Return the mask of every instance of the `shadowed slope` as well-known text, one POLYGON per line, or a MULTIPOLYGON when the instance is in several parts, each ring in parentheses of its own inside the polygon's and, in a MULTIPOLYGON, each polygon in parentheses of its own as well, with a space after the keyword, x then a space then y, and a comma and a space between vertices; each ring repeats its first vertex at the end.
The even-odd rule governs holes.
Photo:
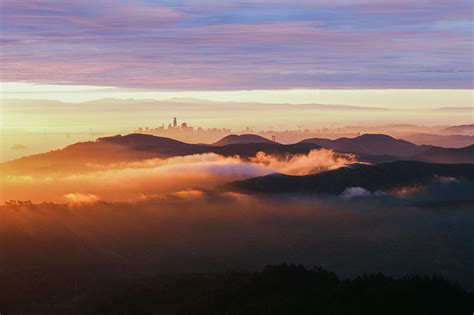
POLYGON ((415 160, 428 162, 435 163, 474 163, 474 145, 472 145, 462 148, 449 148, 433 147, 412 157, 415 160))
POLYGON ((87 164, 105 164, 143 160, 151 158, 165 158, 178 155, 185 155, 208 152, 207 146, 189 144, 167 138, 140 134, 132 134, 125 136, 117 136, 100 138, 93 142, 85 142, 73 144, 62 149, 40 154, 25 157, 0 164, 0 170, 10 173, 49 172, 61 172, 79 170, 86 168, 87 164))
POLYGON ((245 192, 250 193, 307 193, 340 194, 350 187, 360 187, 372 192, 388 190, 410 185, 420 185, 427 184, 440 177, 446 177, 471 180, 469 181, 474 181, 474 164, 459 164, 455 165, 445 164, 432 164, 410 161, 399 161, 390 163, 384 163, 376 165, 371 165, 359 164, 348 167, 344 167, 334 170, 312 175, 298 176, 292 176, 280 174, 274 174, 230 183, 224 186, 228 190, 245 192))

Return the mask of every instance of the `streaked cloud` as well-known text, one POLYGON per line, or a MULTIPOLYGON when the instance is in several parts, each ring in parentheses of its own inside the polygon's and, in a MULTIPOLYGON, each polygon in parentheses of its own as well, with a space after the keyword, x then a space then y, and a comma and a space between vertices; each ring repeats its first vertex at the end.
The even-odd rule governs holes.
POLYGON ((166 90, 222 90, 316 88, 472 88, 472 6, 469 1, 459 0, 450 1, 426 0, 387 2, 367 0, 337 1, 184 1, 132 1, 104 0, 91 2, 82 0, 62 1, 53 0, 21 1, 6 0, 1 3, 1 63, 2 81, 105 86, 166 90))

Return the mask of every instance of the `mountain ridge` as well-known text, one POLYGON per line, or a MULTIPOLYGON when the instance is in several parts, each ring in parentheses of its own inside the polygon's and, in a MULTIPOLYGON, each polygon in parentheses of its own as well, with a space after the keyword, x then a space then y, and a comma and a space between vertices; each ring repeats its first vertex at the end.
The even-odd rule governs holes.
POLYGON ((474 144, 471 145, 466 147, 458 148, 453 148, 431 147, 424 151, 419 153, 412 157, 418 161, 428 162, 435 163, 446 163, 447 160, 450 163, 474 163, 474 144))
POLYGON ((339 152, 347 152, 364 155, 391 155, 399 157, 410 157, 427 149, 427 147, 417 145, 405 140, 397 139, 387 135, 381 134, 364 134, 354 138, 340 138, 333 140, 322 138, 311 138, 300 141, 300 143, 311 143, 319 145, 323 147, 329 148, 339 152))
MULTIPOLYGON (((396 145, 401 143, 402 147, 407 146, 417 153, 410 156, 406 153, 400 155, 392 146, 388 149, 380 148, 374 152, 369 150, 370 146, 366 146, 360 151, 356 145, 355 150, 333 146, 338 140, 318 139, 314 141, 303 141, 293 144, 280 144, 267 139, 263 143, 260 136, 250 135, 254 142, 248 143, 220 143, 223 145, 207 144, 191 144, 164 137, 142 134, 130 134, 123 136, 119 135, 99 138, 95 141, 75 143, 62 149, 24 157, 0 164, 0 170, 18 173, 55 171, 55 172, 84 169, 85 165, 95 164, 104 165, 114 163, 138 161, 155 158, 167 158, 198 154, 213 153, 225 156, 239 156, 244 159, 254 156, 259 152, 279 156, 284 156, 300 154, 307 154, 312 150, 319 149, 325 147, 332 149, 337 153, 352 153, 358 155, 358 160, 362 162, 377 163, 399 160, 415 160, 427 162, 448 163, 474 163, 474 157, 473 146, 457 149, 448 149, 435 147, 417 146, 405 141, 396 140, 396 145)), ((392 137, 377 134, 376 139, 393 142, 392 137)), ((347 138, 340 138, 344 144, 353 140, 347 138)), ((396 150, 402 150, 398 145, 396 150)), ((362 135, 362 139, 368 137, 362 135)), ((372 146, 377 145, 377 141, 372 146)))

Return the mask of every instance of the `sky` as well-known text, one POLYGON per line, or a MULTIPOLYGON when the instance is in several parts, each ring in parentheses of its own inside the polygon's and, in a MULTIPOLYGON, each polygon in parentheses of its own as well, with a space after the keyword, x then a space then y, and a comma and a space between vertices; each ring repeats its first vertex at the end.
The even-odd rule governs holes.
MULTIPOLYGON (((359 0, 332 1, 268 0, 246 1, 185 1, 57 0, 3 0, 0 5, 1 47, 0 79, 2 83, 2 98, 39 97, 74 101, 106 97, 162 98, 169 97, 197 97, 216 92, 210 99, 242 98, 240 93, 255 101, 273 101, 260 95, 274 91, 287 102, 318 102, 317 98, 308 96, 332 93, 329 103, 340 103, 363 91, 368 95, 374 90, 392 91, 412 99, 413 106, 430 95, 435 100, 447 98, 460 89, 464 90, 462 100, 451 106, 469 106, 472 102, 473 70, 473 5, 471 1, 409 0, 391 1, 359 0), (32 91, 24 91, 25 86, 34 87, 32 91)), ((428 102, 421 107, 435 105, 428 102)))

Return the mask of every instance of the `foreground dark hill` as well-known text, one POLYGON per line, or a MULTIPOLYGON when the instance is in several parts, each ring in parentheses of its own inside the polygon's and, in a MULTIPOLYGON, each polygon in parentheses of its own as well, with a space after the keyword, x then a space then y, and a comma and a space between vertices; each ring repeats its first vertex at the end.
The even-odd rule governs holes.
POLYGON ((219 146, 227 145, 232 144, 239 144, 260 143, 274 143, 274 142, 264 137, 252 134, 243 134, 241 135, 229 135, 214 143, 214 145, 219 146))
POLYGON ((393 137, 381 134, 365 134, 354 138, 341 138, 334 140, 319 138, 312 138, 301 141, 301 143, 310 143, 318 145, 322 147, 329 148, 339 152, 348 152, 363 155, 386 155, 398 157, 410 157, 427 149, 427 147, 422 146, 418 146, 410 142, 393 138, 393 137))
POLYGON ((131 162, 154 158, 166 158, 207 153, 214 153, 226 156, 233 156, 238 155, 244 158, 254 156, 259 152, 276 155, 305 154, 320 147, 314 144, 304 143, 299 144, 285 145, 273 142, 267 143, 245 143, 231 144, 219 146, 202 144, 190 144, 167 138, 141 134, 131 134, 124 136, 117 136, 100 138, 96 141, 72 144, 63 149, 26 157, 0 164, 0 170, 9 173, 63 172, 86 169, 89 164, 107 165, 113 163, 131 162))
POLYGON ((449 148, 433 147, 426 150, 412 157, 415 160, 428 162, 435 163, 474 163, 474 145, 470 145, 470 146, 462 148, 449 148))
POLYGON ((297 176, 274 174, 230 183, 224 186, 226 189, 250 193, 268 193, 272 194, 291 193, 342 194, 347 188, 360 187, 371 192, 391 190, 407 186, 425 185, 443 177, 474 181, 474 164, 433 164, 411 161, 399 161, 388 163, 383 163, 375 165, 359 164, 313 175, 297 176))
POLYGON ((455 314, 469 313, 474 305, 474 295, 439 277, 427 277, 413 276, 402 278, 393 278, 380 274, 370 274, 342 281, 335 273, 318 268, 307 269, 301 265, 284 265, 266 266, 261 272, 251 273, 246 272, 234 273, 230 272, 217 274, 190 274, 155 277, 141 282, 136 282, 124 288, 119 288, 89 303, 90 311, 107 314, 328 314, 455 314))
POLYGON ((395 278, 378 273, 369 274, 349 279, 340 279, 337 274, 318 267, 308 269, 301 265, 282 265, 266 266, 261 272, 235 272, 179 274, 161 275, 140 280, 116 282, 112 288, 104 289, 97 283, 95 288, 89 288, 87 293, 66 301, 56 299, 52 302, 48 300, 49 296, 35 300, 16 296, 15 291, 7 290, 0 297, 0 305, 7 314, 160 314, 170 315, 191 314, 380 314, 469 314, 474 306, 474 294, 440 277, 410 276, 395 278))

